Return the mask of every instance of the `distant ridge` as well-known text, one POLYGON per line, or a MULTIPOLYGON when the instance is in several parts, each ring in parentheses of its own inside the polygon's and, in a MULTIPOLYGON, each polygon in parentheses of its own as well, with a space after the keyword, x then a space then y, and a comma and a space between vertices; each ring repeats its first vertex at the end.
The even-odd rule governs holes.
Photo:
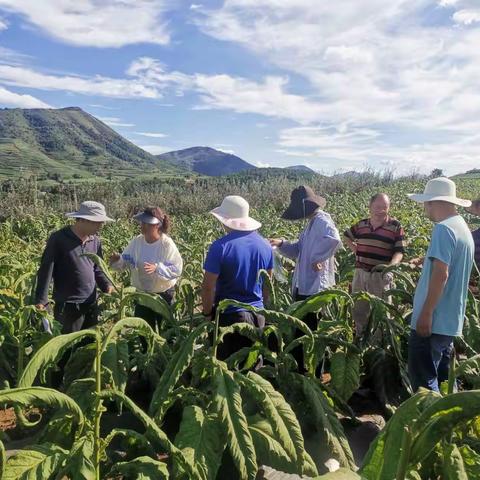
POLYGON ((159 160, 167 161, 180 167, 203 175, 212 176, 219 176, 232 174, 257 168, 239 157, 235 155, 208 147, 198 146, 180 150, 168 152, 157 156, 159 160))
POLYGON ((101 121, 78 107, 70 107, 59 109, 0 109, 0 178, 11 178, 30 172, 36 175, 52 178, 78 178, 93 179, 97 177, 118 178, 132 177, 153 173, 169 174, 179 172, 179 169, 166 162, 159 161, 156 157, 130 142, 101 121))

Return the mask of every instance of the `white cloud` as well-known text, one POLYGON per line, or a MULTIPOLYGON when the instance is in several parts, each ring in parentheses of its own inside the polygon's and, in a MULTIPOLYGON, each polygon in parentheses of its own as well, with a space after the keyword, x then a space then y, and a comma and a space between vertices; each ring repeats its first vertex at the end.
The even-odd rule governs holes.
POLYGON ((169 135, 161 133, 153 132, 131 132, 137 135, 153 138, 164 138, 168 136, 169 135))
POLYGON ((218 150, 224 153, 228 154, 235 155, 235 151, 233 149, 229 149, 218 147, 214 147, 218 150))
POLYGON ((46 103, 30 95, 26 94, 18 94, 10 91, 0 86, 0 105, 2 106, 24 108, 54 108, 46 103))
POLYGON ((87 95, 117 98, 137 98, 158 99, 163 97, 163 90, 170 88, 181 90, 187 87, 191 82, 190 77, 179 72, 166 72, 162 64, 156 60, 146 57, 142 57, 132 62, 127 69, 125 78, 114 78, 97 75, 92 77, 69 75, 62 75, 40 72, 26 66, 10 65, 0 65, 0 83, 44 90, 60 90, 87 95))
POLYGON ((290 119, 307 127, 319 125, 327 129, 322 135, 298 130, 295 135, 299 145, 284 133, 280 136, 279 147, 308 155, 322 151, 333 163, 342 160, 348 165, 382 161, 383 154, 408 165, 408 159, 423 159, 421 165, 427 168, 437 160, 445 163, 457 158, 455 168, 471 163, 470 168, 479 162, 475 150, 479 145, 474 142, 467 148, 461 141, 470 141, 478 130, 478 118, 480 114, 480 28, 459 28, 459 24, 477 26, 478 0, 343 0, 339 9, 330 3, 316 0, 225 0, 220 7, 202 11, 195 20, 204 33, 218 39, 239 44, 266 62, 302 78, 307 87, 295 88, 303 83, 278 79, 272 87, 257 80, 219 78, 210 85, 203 81, 205 104, 213 108, 228 108, 238 112, 250 112, 290 119), (435 24, 431 21, 439 7, 456 9, 444 13, 445 19, 435 24), (370 138, 365 132, 377 132, 370 138), (380 138, 380 132, 391 132, 380 138), (310 149, 305 153, 299 147, 310 149))
POLYGON ((168 152, 174 150, 171 148, 158 145, 140 145, 140 149, 141 148, 154 155, 157 155, 168 152))
POLYGON ((134 127, 135 125, 136 124, 123 122, 120 118, 116 117, 95 117, 97 118, 104 123, 112 127, 134 127))
POLYGON ((469 25, 480 22, 480 9, 466 9, 460 10, 455 12, 452 17, 455 22, 459 24, 469 25))
POLYGON ((67 43, 79 46, 108 47, 120 47, 126 45, 140 43, 168 44, 170 40, 170 34, 167 25, 166 15, 167 10, 172 8, 172 3, 165 0, 81 0, 51 0, 47 1, 31 0, 0 0, 0 9, 19 14, 30 24, 53 36, 67 43))
POLYGON ((203 5, 201 4, 191 4, 190 6, 190 10, 197 10, 203 7, 203 5))
POLYGON ((307 101, 304 97, 287 93, 284 88, 288 82, 286 78, 276 77, 266 77, 261 84, 244 78, 231 76, 224 74, 215 76, 201 75, 195 75, 195 88, 199 91, 202 104, 195 108, 200 109, 226 109, 241 113, 255 113, 268 116, 291 119, 301 123, 309 123, 319 117, 322 110, 322 105, 307 101))
POLYGON ((1 18, 0 19, 0 31, 5 30, 7 29, 9 25, 7 21, 1 18))

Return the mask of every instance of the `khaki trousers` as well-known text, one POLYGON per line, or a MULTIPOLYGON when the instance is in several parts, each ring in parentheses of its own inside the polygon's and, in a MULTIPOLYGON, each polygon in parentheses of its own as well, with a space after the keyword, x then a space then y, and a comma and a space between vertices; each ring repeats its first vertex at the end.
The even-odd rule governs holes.
MULTIPOLYGON (((389 298, 386 297, 385 292, 391 288, 392 284, 392 275, 388 273, 384 275, 382 272, 369 272, 359 268, 356 268, 354 274, 352 285, 352 293, 364 291, 383 299, 389 301, 389 298)), ((356 335, 360 337, 367 326, 370 313, 370 305, 368 301, 363 300, 359 300, 355 302, 352 313, 353 318, 355 325, 356 335)))

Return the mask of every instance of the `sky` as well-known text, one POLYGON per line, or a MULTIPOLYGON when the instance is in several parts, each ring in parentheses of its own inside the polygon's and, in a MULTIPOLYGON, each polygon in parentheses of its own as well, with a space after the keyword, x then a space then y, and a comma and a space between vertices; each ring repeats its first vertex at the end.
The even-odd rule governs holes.
POLYGON ((396 174, 427 173, 437 167, 449 175, 480 167, 480 0, 194 0, 57 0, 0 0, 0 107, 55 108, 78 106, 97 117, 134 143, 154 154, 196 146, 208 146, 232 153, 257 166, 283 166, 303 164, 325 174, 364 169, 393 170, 396 174))

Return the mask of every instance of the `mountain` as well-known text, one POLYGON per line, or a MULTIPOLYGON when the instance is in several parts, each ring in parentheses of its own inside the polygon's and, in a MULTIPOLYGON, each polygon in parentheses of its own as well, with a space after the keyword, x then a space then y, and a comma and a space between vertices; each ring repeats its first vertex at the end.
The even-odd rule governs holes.
POLYGON ((311 173, 317 173, 312 169, 304 165, 293 165, 295 166, 291 166, 285 167, 285 169, 297 171, 299 171, 311 173))
POLYGON ((0 109, 0 178, 9 178, 30 173, 36 174, 39 178, 66 179, 72 178, 83 179, 94 179, 99 177, 120 178, 159 174, 174 174, 179 172, 178 168, 164 161, 160 161, 153 155, 134 145, 98 119, 77 107, 58 109, 0 109))
POLYGON ((187 170, 193 171, 197 173, 209 176, 216 176, 227 175, 247 170, 255 169, 256 167, 248 163, 237 156, 208 147, 193 147, 185 149, 165 153, 157 156, 158 159, 169 162, 187 170))

